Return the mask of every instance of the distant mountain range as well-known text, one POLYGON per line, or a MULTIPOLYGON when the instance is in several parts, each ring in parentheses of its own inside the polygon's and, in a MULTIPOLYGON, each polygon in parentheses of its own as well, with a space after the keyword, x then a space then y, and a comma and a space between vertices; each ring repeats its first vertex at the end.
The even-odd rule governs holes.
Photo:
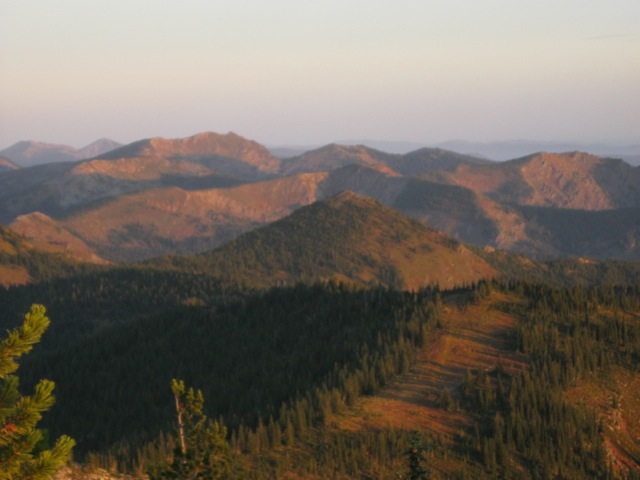
MULTIPOLYGON (((600 156, 621 159, 632 165, 640 165, 640 144, 625 145, 598 143, 570 142, 550 142, 521 140, 488 142, 475 142, 460 140, 454 140, 432 144, 401 141, 385 141, 364 139, 358 140, 351 139, 336 142, 337 146, 361 146, 391 154, 402 155, 421 149, 440 149, 473 157, 494 161, 507 161, 540 152, 557 153, 576 151, 586 152, 600 156)), ((21 167, 25 167, 47 163, 72 161, 91 158, 99 156, 123 146, 119 143, 112 140, 103 138, 79 149, 70 146, 33 141, 22 141, 0 151, 0 172, 4 169, 6 159, 21 167)), ((268 145, 264 147, 277 159, 288 159, 299 156, 310 151, 325 148, 321 145, 295 145, 275 146, 268 145)), ((152 139, 135 142, 130 145, 139 147, 152 139)))
MULTIPOLYGON (((70 146, 31 141, 21 141, 1 151, 0 156, 4 157, 20 167, 27 167, 49 163, 62 162, 68 162, 97 156, 121 146, 122 145, 110 139, 100 139, 80 149, 76 149, 70 146)), ((0 172, 2 167, 2 161, 0 158, 0 172)))
POLYGON ((640 144, 628 145, 619 145, 599 143, 571 142, 550 142, 521 140, 493 142, 473 142, 458 140, 454 140, 437 144, 438 147, 472 155, 482 156, 495 161, 503 161, 518 158, 536 152, 563 153, 569 151, 581 151, 600 156, 616 158, 624 160, 628 163, 636 165, 640 164, 640 144))
MULTIPOLYGON (((438 148, 495 161, 504 161, 518 158, 538 152, 561 153, 571 151, 578 151, 587 152, 595 155, 621 159, 633 165, 640 165, 640 144, 621 145, 615 144, 575 142, 550 142, 521 140, 486 142, 476 142, 460 140, 454 140, 432 144, 401 141, 384 141, 365 139, 355 140, 351 139, 337 142, 341 145, 362 145, 375 149, 396 154, 405 154, 423 148, 438 148)), ((318 148, 318 146, 290 146, 269 146, 270 151, 279 158, 288 158, 300 155, 306 151, 318 148)))
POLYGON ((210 251, 247 232, 285 217, 302 207, 347 191, 369 197, 462 242, 483 247, 508 250, 540 259, 572 256, 640 260, 640 169, 622 161, 579 152, 559 153, 538 153, 499 163, 438 148, 422 148, 405 154, 389 153, 368 147, 332 144, 287 158, 277 158, 266 147, 235 134, 202 133, 192 137, 171 140, 160 138, 142 140, 87 159, 7 170, 0 174, 0 221, 36 243, 63 246, 70 252, 83 251, 81 258, 112 261, 139 260, 166 254, 184 254, 210 251))

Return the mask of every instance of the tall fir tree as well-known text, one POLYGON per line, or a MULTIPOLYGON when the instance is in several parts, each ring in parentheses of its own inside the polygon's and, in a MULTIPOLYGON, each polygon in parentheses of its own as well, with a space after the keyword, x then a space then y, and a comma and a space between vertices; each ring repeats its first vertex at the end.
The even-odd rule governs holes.
POLYGON ((46 309, 40 305, 33 305, 26 315, 22 326, 8 333, 8 337, 0 343, 0 480, 42 480, 50 478, 69 460, 75 443, 69 436, 61 436, 52 449, 39 449, 38 445, 43 439, 43 432, 35 428, 43 413, 50 409, 54 403, 53 389, 54 383, 48 380, 41 380, 36 386, 33 396, 22 396, 19 391, 19 380, 15 373, 18 368, 17 359, 31 350, 34 345, 40 341, 42 335, 49 325, 50 321, 46 316, 46 309))
POLYGON ((194 391, 191 387, 187 390, 183 381, 174 380, 171 387, 175 398, 178 425, 177 432, 177 445, 172 458, 160 465, 153 466, 148 472, 150 480, 213 480, 230 478, 230 471, 229 446, 226 440, 226 428, 218 423, 207 418, 203 411, 204 397, 200 390, 194 391))

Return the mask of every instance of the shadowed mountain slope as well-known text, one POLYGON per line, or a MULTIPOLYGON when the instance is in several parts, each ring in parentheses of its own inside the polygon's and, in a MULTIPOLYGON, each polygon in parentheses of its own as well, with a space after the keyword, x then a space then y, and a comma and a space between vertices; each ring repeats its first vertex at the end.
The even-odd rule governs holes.
MULTIPOLYGON (((548 249, 547 256, 553 258, 572 255, 581 257, 612 258, 623 260, 637 260, 640 256, 640 208, 621 208, 613 210, 592 211, 533 207, 519 207, 526 224, 527 237, 533 242, 546 245, 548 249)), ((539 255, 540 247, 532 248, 532 253, 539 255)), ((526 254, 527 250, 523 247, 522 252, 526 254)))
POLYGON ((73 167, 73 163, 55 163, 8 171, 0 175, 0 223, 10 223, 19 215, 31 213, 35 211, 41 211, 51 215, 61 214, 63 210, 62 206, 64 195, 64 180, 68 173, 73 167))
POLYGON ((397 172, 403 175, 420 175, 431 172, 438 171, 450 171, 463 164, 491 164, 492 162, 483 159, 446 150, 437 148, 422 148, 397 157, 390 159, 389 165, 397 172))
POLYGON ((118 178, 97 172, 90 174, 82 174, 82 162, 62 162, 43 165, 7 172, 0 176, 0 222, 9 223, 19 216, 39 211, 55 218, 61 218, 76 210, 93 208, 97 202, 145 189, 156 187, 162 184, 161 178, 139 180, 118 178))
POLYGON ((393 205, 395 200, 401 193, 408 182, 407 178, 395 175, 389 175, 376 169, 361 165, 352 164, 334 170, 327 173, 325 178, 319 184, 319 188, 323 198, 327 198, 335 195, 345 190, 349 190, 358 194, 371 197, 387 205, 393 205))

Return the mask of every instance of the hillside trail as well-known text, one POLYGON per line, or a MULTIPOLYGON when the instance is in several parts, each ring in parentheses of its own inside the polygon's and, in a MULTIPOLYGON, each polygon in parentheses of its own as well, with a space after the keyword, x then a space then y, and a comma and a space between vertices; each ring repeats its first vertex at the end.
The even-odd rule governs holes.
POLYGON ((475 304, 461 304, 451 301, 443 305, 443 328, 437 329, 423 349, 418 352, 416 360, 409 373, 399 377, 374 396, 361 398, 355 407, 334 417, 334 425, 342 429, 354 431, 385 428, 404 429, 420 428, 450 438, 472 424, 470 417, 452 408, 447 411, 439 406, 439 398, 446 388, 455 402, 460 400, 458 388, 463 382, 467 371, 481 368, 491 371, 500 361, 507 372, 511 373, 524 367, 527 358, 522 354, 515 352, 512 346, 514 340, 517 317, 496 309, 497 304, 510 301, 505 294, 493 291, 488 297, 475 304))

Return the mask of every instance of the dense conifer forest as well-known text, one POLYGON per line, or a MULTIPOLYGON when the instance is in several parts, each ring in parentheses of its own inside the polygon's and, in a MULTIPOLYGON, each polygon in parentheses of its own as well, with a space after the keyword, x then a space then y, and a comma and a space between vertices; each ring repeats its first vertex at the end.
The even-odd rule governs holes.
POLYGON ((492 370, 472 369, 454 391, 443 391, 439 402, 442 409, 463 412, 473 420, 465 431, 450 438, 420 431, 433 478, 635 478, 636 472, 614 465, 606 447, 603 421, 593 409, 569 403, 564 392, 586 379, 605 378, 614 367, 637 374, 640 363, 640 286, 554 287, 517 280, 484 282, 448 291, 431 288, 413 292, 328 282, 259 290, 206 275, 130 267, 0 290, 6 324, 14 326, 35 299, 46 305, 53 321, 47 337, 24 362, 23 381, 28 388, 43 377, 56 382, 57 406, 44 418, 44 425, 54 437, 65 433, 76 439, 75 460, 110 469, 141 474, 168 456, 175 446, 175 417, 169 385, 172 378, 179 378, 203 391, 206 413, 226 428, 234 478, 280 478, 288 471, 306 478, 393 478, 406 470, 411 431, 384 427, 373 432, 337 429, 333 417, 357 405, 360 396, 376 394, 396 376, 409 372, 418 349, 429 348, 429 341, 442 327, 442 310, 486 301, 492 291, 499 291, 510 300, 491 307, 516 315, 520 321, 511 335, 510 348, 527 356, 529 363, 519 371, 509 373, 498 364, 492 370))

